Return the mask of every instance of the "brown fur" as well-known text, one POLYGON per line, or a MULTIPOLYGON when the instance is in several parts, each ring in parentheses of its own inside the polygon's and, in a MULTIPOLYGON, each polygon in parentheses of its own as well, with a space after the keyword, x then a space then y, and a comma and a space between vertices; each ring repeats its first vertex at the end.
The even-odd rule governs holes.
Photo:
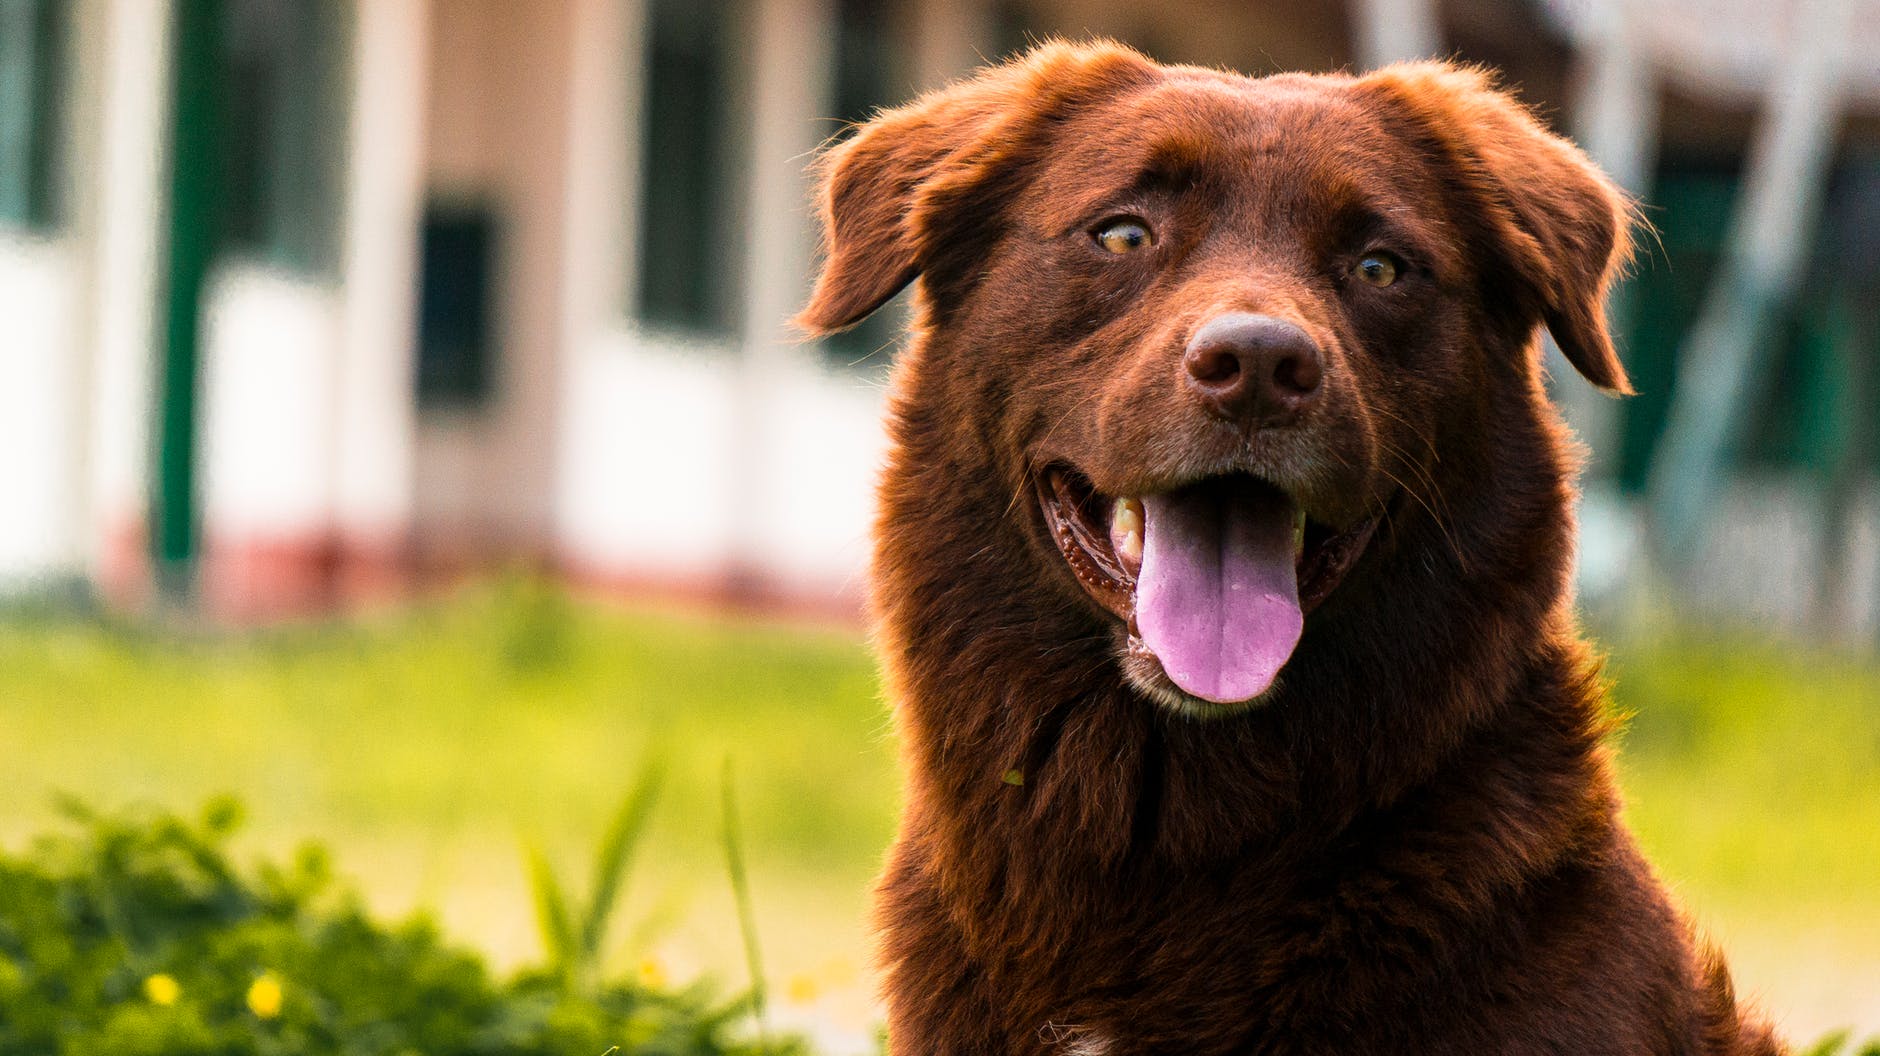
POLYGON ((802 322, 818 332, 852 324, 919 277, 913 337, 896 370, 874 574, 878 617, 908 770, 908 808, 878 895, 894 1053, 1557 1053, 1770 1054, 1779 1045, 1735 1006, 1726 969, 1693 938, 1623 827, 1603 739, 1605 695, 1568 597, 1575 453, 1543 390, 1537 336, 1544 324, 1579 371, 1606 390, 1627 390, 1602 319, 1605 289, 1626 251, 1627 202, 1590 163, 1477 71, 1441 64, 1398 65, 1375 74, 1261 78, 1157 64, 1119 46, 1054 44, 871 120, 825 159, 828 259, 802 322), (1370 547, 1318 610, 1271 694, 1257 705, 1205 722, 1155 703, 1123 675, 1121 623, 1080 588, 1042 522, 1030 476, 1047 462, 1073 463, 1103 495, 1136 494, 1232 466, 1272 477, 1334 525, 1383 511, 1370 547), (1184 341, 1220 310, 1271 312, 1305 327, 1325 354, 1325 397, 1306 424, 1246 439, 1205 419, 1175 380, 1184 341), (1377 238, 1412 249, 1403 288, 1353 292, 1336 276, 1377 238), (1148 218, 1160 240, 1136 259, 1092 255, 1090 225, 1119 212, 1148 218))

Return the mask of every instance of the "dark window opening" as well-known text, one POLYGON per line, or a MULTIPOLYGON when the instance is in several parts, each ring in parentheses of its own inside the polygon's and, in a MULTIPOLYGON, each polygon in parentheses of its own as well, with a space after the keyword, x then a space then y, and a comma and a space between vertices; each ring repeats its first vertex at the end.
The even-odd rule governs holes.
POLYGON ((845 124, 863 121, 878 109, 898 104, 906 94, 900 90, 904 61, 899 42, 900 5, 893 0, 838 0, 834 64, 834 99, 837 117, 845 124))
POLYGON ((70 3, 66 0, 3 0, 0 4, 0 224, 41 231, 56 228, 64 218, 63 186, 64 123, 69 67, 70 3))
POLYGON ((647 66, 641 168, 642 210, 637 302, 639 316, 652 325, 712 333, 728 333, 736 327, 737 247, 732 205, 737 184, 732 150, 731 95, 727 86, 735 79, 734 32, 740 13, 738 0, 649 0, 647 66))
POLYGON ((422 229, 418 351, 416 389, 420 407, 429 408, 472 407, 488 398, 492 385, 496 277, 499 234, 496 218, 488 208, 461 206, 434 206, 427 210, 422 229))
POLYGON ((334 265, 341 162, 345 152, 345 110, 341 76, 346 29, 340 5, 299 0, 227 0, 220 75, 223 120, 221 233, 225 249, 303 273, 325 271, 334 265))
MULTIPOLYGON (((895 106, 907 98, 907 59, 902 43, 902 5, 895 0, 838 0, 833 79, 836 128, 846 135, 850 126, 866 120, 880 109, 895 106)), ((848 331, 829 337, 821 345, 830 362, 847 366, 886 365, 892 358, 892 350, 905 328, 907 295, 903 293, 848 331)))

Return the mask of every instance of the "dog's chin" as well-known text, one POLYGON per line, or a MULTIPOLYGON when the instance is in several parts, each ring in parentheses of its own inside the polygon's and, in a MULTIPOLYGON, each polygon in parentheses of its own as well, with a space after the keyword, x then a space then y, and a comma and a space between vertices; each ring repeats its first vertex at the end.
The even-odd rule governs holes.
POLYGON ((1226 719, 1256 711, 1273 700, 1278 693, 1283 677, 1283 671, 1258 695, 1243 701, 1220 702, 1198 697, 1183 690, 1170 679, 1159 661, 1137 641, 1127 640, 1120 650, 1119 664, 1127 684, 1162 709, 1184 718, 1205 721, 1226 719))

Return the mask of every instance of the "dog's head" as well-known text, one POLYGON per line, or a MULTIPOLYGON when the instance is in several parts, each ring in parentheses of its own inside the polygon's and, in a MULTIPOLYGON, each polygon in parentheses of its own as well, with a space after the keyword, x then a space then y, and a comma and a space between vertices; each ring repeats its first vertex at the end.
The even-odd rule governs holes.
POLYGON ((997 580, 1050 583, 1054 604, 1068 600, 1107 626, 1126 677, 1149 696, 1192 713, 1221 712, 1267 697, 1312 624, 1337 618, 1349 594, 1371 607, 1428 613, 1418 597, 1439 567, 1493 574, 1520 562, 1533 514, 1564 521, 1567 467, 1542 393, 1537 331, 1544 324, 1574 367, 1606 391, 1628 389, 1602 320, 1605 291, 1626 246, 1627 202, 1596 169, 1478 71, 1437 63, 1395 66, 1368 76, 1281 76, 1255 80, 1213 70, 1161 66, 1117 45, 1053 45, 871 120, 825 159, 826 262, 801 324, 821 332, 851 326, 919 277, 917 339, 900 368, 895 411, 899 463, 883 531, 921 534, 965 575, 996 532, 1025 537, 1030 570, 1001 566, 997 580), (938 508, 932 526, 897 521, 921 503, 938 508))

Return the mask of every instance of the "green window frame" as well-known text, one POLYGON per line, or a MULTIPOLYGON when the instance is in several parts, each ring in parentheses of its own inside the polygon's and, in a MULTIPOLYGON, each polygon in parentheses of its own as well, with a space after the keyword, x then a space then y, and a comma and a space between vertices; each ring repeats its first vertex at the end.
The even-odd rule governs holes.
POLYGON ((1647 484, 1651 459, 1667 424, 1681 343, 1698 313, 1722 260, 1722 240, 1734 203, 1740 174, 1736 158, 1686 160, 1662 166, 1654 178, 1651 198, 1654 237, 1646 243, 1640 263, 1622 291, 1626 336, 1621 352, 1637 395, 1619 404, 1621 427, 1617 466, 1619 483, 1629 493, 1642 494, 1647 484))
MULTIPOLYGON (((1655 237, 1648 242, 1642 260, 1622 292, 1627 336, 1620 348, 1638 395, 1622 403, 1617 481, 1628 493, 1643 494, 1677 386, 1678 357, 1724 263, 1733 212, 1744 175, 1739 157, 1675 159, 1659 168, 1650 199, 1655 237)), ((1860 340, 1858 326, 1845 307, 1861 299, 1855 290, 1880 287, 1869 257, 1849 241, 1849 251, 1817 258, 1806 280, 1773 312, 1765 355, 1768 375, 1727 458, 1735 469, 1826 471, 1854 431, 1854 418, 1874 411, 1857 403, 1863 397, 1846 392, 1838 360, 1840 346, 1860 340)), ((1830 195, 1820 225, 1829 246, 1839 234, 1860 231, 1859 201, 1830 195)), ((1853 166, 1843 165, 1840 183, 1857 175, 1853 166)))
POLYGON ((69 84, 70 1, 66 0, 0 0, 0 225, 44 233, 56 229, 64 220, 63 182, 67 91, 69 84))

